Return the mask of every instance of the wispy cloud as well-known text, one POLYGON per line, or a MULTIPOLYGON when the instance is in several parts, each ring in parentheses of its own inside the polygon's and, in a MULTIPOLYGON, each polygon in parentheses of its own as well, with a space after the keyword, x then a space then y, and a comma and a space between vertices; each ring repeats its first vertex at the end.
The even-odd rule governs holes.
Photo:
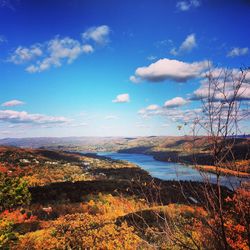
POLYGON ((170 39, 166 39, 164 40, 160 40, 154 43, 154 45, 157 49, 158 48, 169 46, 173 44, 173 41, 170 39))
MULTIPOLYGON (((48 41, 41 43, 37 43, 32 45, 28 47, 18 46, 14 51, 9 57, 7 61, 11 62, 15 64, 22 64, 26 65, 25 70, 30 73, 34 73, 41 72, 45 71, 53 67, 56 68, 60 67, 64 64, 70 64, 80 56, 83 54, 89 54, 94 52, 94 48, 92 45, 70 37, 63 37, 57 36, 52 39, 48 41)), ((90 28, 84 34, 85 40, 91 40, 97 43, 102 43, 103 45, 108 41, 109 27, 105 25, 94 28, 96 29, 90 28)))
POLYGON ((17 0, 16 1, 14 0, 13 1, 9 0, 0 0, 0 7, 3 8, 8 8, 14 11, 15 10, 14 3, 12 2, 17 2, 17 0))
POLYGON ((150 61, 156 60, 158 58, 155 56, 151 55, 146 58, 146 59, 150 61))
POLYGON ((103 26, 93 27, 90 28, 82 34, 83 41, 84 40, 92 40, 97 43, 102 45, 107 43, 109 40, 110 29, 109 26, 105 25, 101 25, 103 26))
POLYGON ((125 93, 123 94, 121 94, 117 95, 115 99, 113 100, 112 101, 112 102, 117 103, 126 103, 130 101, 130 97, 129 94, 125 93))
POLYGON ((0 35, 0 44, 3 43, 7 42, 7 38, 3 35, 0 35))
POLYGON ((170 51, 170 53, 173 55, 177 55, 184 52, 189 52, 194 48, 197 46, 195 34, 191 34, 187 36, 178 49, 174 48, 173 47, 170 51))
POLYGON ((220 68, 214 68, 209 72, 204 72, 202 75, 203 79, 201 80, 201 84, 199 88, 194 91, 190 99, 194 100, 198 100, 207 99, 210 95, 211 101, 218 101, 222 101, 227 103, 233 97, 237 100, 250 100, 250 72, 248 71, 244 74, 238 69, 232 68, 234 69, 220 68), (211 79, 212 83, 209 84, 208 77, 211 79), (215 80, 217 84, 213 84, 213 80, 215 80), (238 94, 235 96, 236 92, 238 94))
POLYGON ((249 53, 249 48, 247 47, 242 48, 236 47, 235 48, 231 48, 233 49, 229 51, 227 55, 227 57, 236 57, 246 55, 249 53))
POLYGON ((83 45, 82 47, 82 51, 87 54, 90 53, 94 52, 94 49, 91 45, 87 44, 88 45, 83 45))
POLYGON ((52 67, 60 67, 65 62, 69 64, 73 62, 76 59, 83 53, 89 53, 93 52, 93 48, 89 45, 87 45, 81 46, 80 42, 71 38, 67 37, 60 39, 59 37, 55 37, 57 38, 50 40, 47 44, 47 46, 48 56, 46 57, 42 60, 37 62, 36 65, 31 65, 26 68, 26 71, 30 73, 41 72, 46 70, 52 67))
POLYGON ((28 48, 20 46, 14 51, 8 60, 8 61, 13 63, 16 64, 23 64, 32 60, 42 55, 43 53, 41 49, 41 45, 37 44, 35 44, 28 48))
POLYGON ((157 109, 151 110, 145 108, 138 111, 138 114, 144 118, 149 118, 155 116, 160 116, 169 119, 174 122, 182 122, 180 123, 188 122, 192 123, 197 116, 199 115, 202 110, 200 109, 188 109, 182 110, 175 108, 173 108, 169 109, 163 106, 161 108, 160 105, 157 109))
POLYGON ((64 117, 60 116, 49 116, 41 114, 31 114, 25 111, 20 111, 22 112, 11 110, 0 110, 0 121, 4 122, 15 123, 22 123, 41 124, 57 124, 69 122, 70 120, 64 117))
POLYGON ((114 115, 108 115, 103 118, 106 120, 114 120, 118 119, 118 116, 114 115))
POLYGON ((176 5, 177 9, 181 11, 187 11, 191 9, 192 8, 196 8, 200 6, 201 5, 201 1, 195 0, 191 0, 189 1, 178 1, 176 5))
POLYGON ((6 107, 10 107, 23 105, 26 104, 22 101, 18 100, 12 100, 5 102, 1 104, 1 106, 6 107))
POLYGON ((147 105, 146 110, 150 111, 157 110, 160 108, 159 106, 155 104, 152 104, 148 106, 147 105))
POLYGON ((80 127, 84 127, 88 126, 88 123, 84 122, 80 123, 66 123, 66 126, 69 127, 77 127, 75 128, 80 127))
POLYGON ((235 96, 236 87, 235 83, 230 81, 228 82, 223 82, 225 81, 219 82, 213 86, 209 86, 209 83, 206 81, 202 81, 202 83, 200 87, 196 90, 195 90, 191 99, 195 100, 199 100, 206 99, 209 97, 213 99, 211 101, 217 102, 215 101, 222 101, 227 103, 231 98, 235 98, 237 101, 242 100, 250 100, 250 84, 246 83, 242 83, 240 87, 237 90, 237 95, 235 96))
POLYGON ((137 128, 146 129, 150 128, 150 126, 145 124, 146 123, 136 123, 135 125, 137 128))
POLYGON ((208 68, 211 62, 203 61, 190 63, 182 62, 184 61, 173 60, 165 58, 166 59, 161 59, 156 62, 149 65, 150 66, 136 68, 135 75, 130 77, 130 80, 134 82, 138 82, 142 80, 146 80, 152 82, 160 82, 166 80, 172 80, 178 82, 185 82, 189 80, 200 76, 202 72, 208 68))
POLYGON ((172 99, 165 102, 164 107, 169 108, 173 108, 183 106, 189 103, 190 102, 185 99, 181 97, 176 97, 172 99))
POLYGON ((129 77, 129 80, 134 83, 140 83, 141 81, 142 80, 138 77, 133 75, 129 77))

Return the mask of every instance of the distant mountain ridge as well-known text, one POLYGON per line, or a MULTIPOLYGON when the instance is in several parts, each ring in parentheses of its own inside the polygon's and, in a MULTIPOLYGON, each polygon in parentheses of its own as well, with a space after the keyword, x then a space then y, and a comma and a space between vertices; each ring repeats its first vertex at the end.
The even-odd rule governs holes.
MULTIPOLYGON (((145 141, 147 146, 152 146, 159 143, 163 143, 164 141, 169 139, 175 141, 185 140, 187 139, 188 141, 192 140, 192 136, 149 136, 127 137, 103 137, 85 136, 80 137, 36 137, 14 138, 6 138, 0 139, 0 145, 9 146, 21 147, 32 148, 38 148, 42 147, 47 148, 56 148, 60 149, 60 147, 64 148, 65 147, 72 147, 92 145, 99 145, 104 147, 110 144, 117 146, 122 145, 128 143, 130 144, 134 142, 136 144, 132 146, 138 146, 137 143, 141 146, 145 146, 144 143, 145 141)), ((228 138, 246 139, 250 139, 250 134, 246 135, 240 135, 229 137, 228 138)), ((199 138, 205 138, 205 136, 199 136, 199 138)))

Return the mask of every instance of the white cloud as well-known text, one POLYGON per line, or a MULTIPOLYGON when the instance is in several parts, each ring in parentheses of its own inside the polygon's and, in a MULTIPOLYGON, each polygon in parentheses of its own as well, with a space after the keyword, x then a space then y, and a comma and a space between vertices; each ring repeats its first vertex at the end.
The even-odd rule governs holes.
MULTIPOLYGON (((221 81, 225 79, 226 78, 228 79, 233 77, 234 80, 241 80, 241 79, 243 76, 241 70, 235 68, 231 69, 223 68, 211 68, 211 70, 209 71, 204 72, 201 76, 205 78, 212 77, 213 79, 217 79, 221 81)), ((245 74, 244 79, 242 79, 243 82, 250 83, 250 72, 249 70, 245 70, 245 74)))
POLYGON ((189 51, 193 49, 196 45, 196 41, 195 34, 190 34, 190 36, 189 34, 181 45, 180 47, 180 51, 189 51))
POLYGON ((40 70, 39 72, 39 67, 32 65, 31 65, 27 67, 26 68, 25 70, 30 73, 42 72, 40 70))
POLYGON ((174 55, 177 55, 183 52, 189 52, 194 48, 197 46, 195 34, 191 34, 187 36, 178 49, 174 48, 170 50, 170 53, 174 55))
POLYGON ((178 82, 185 82, 189 80, 200 76, 202 72, 208 68, 211 62, 203 61, 191 63, 186 63, 181 61, 168 59, 166 57, 165 59, 161 59, 156 62, 149 65, 149 66, 137 68, 135 72, 135 76, 131 76, 130 78, 133 82, 142 80, 145 80, 153 82, 158 82, 166 80, 172 80, 178 82))
MULTIPOLYGON (((192 99, 195 100, 207 99, 209 97, 213 99, 211 100, 215 102, 218 101, 224 101, 226 102, 232 99, 235 95, 237 87, 236 86, 234 82, 218 82, 216 86, 212 84, 209 88, 209 84, 207 81, 203 81, 201 85, 198 89, 194 91, 192 99)), ((246 83, 242 83, 240 87, 237 91, 236 100, 250 100, 250 84, 246 83)))
POLYGON ((40 45, 39 45, 35 44, 37 45, 32 45, 32 46, 28 48, 20 46, 15 50, 8 60, 9 61, 15 64, 22 64, 30 61, 36 58, 37 57, 41 56, 43 53, 41 48, 40 45))
POLYGON ((163 113, 164 112, 163 108, 157 105, 153 104, 148 106, 147 107, 142 109, 138 111, 138 114, 144 117, 150 117, 152 115, 159 115, 163 113))
POLYGON ((181 1, 177 2, 176 6, 179 10, 184 11, 186 11, 190 9, 190 6, 188 2, 186 1, 181 1))
POLYGON ((218 101, 223 101, 228 102, 235 94, 237 90, 236 100, 250 100, 250 71, 248 70, 242 71, 238 69, 232 68, 234 69, 218 68, 212 68, 211 71, 205 72, 202 74, 203 80, 201 80, 201 84, 199 88, 193 92, 191 99, 196 100, 206 99, 209 97, 213 99, 211 100, 215 102, 218 101), (210 78, 210 85, 208 79, 210 78))
MULTIPOLYGON (((76 60, 80 55, 85 54, 89 54, 94 52, 94 47, 91 45, 73 38, 67 37, 61 38, 57 35, 56 37, 48 41, 38 44, 31 45, 30 47, 26 47, 20 46, 12 53, 8 59, 8 61, 17 64, 26 64, 25 70, 30 73, 42 72, 51 68, 52 67, 58 68, 59 67, 66 63, 69 64, 76 60)), ((97 43, 104 44, 108 41, 108 37, 110 30, 108 26, 105 25, 89 29, 83 33, 84 40, 93 40, 97 43)))
POLYGON ((92 40, 97 43, 102 45, 107 43, 109 40, 109 36, 110 30, 109 26, 105 25, 101 25, 103 26, 93 27, 89 28, 87 31, 82 34, 82 38, 85 40, 92 40))
POLYGON ((94 51, 93 47, 91 45, 85 44, 87 45, 83 45, 82 48, 83 52, 87 54, 89 53, 93 53, 94 51))
POLYGON ((23 123, 42 124, 46 124, 53 123, 51 124, 61 123, 65 123, 70 121, 67 118, 59 116, 49 116, 41 114, 30 114, 25 111, 20 111, 22 112, 10 110, 0 110, 0 121, 12 123, 23 123))
POLYGON ((234 57, 241 56, 245 55, 249 53, 249 49, 248 47, 242 48, 236 47, 234 48, 230 51, 228 52, 227 56, 230 57, 234 57))
POLYGON ((139 110, 138 113, 138 114, 144 118, 149 118, 155 116, 160 116, 171 120, 171 121, 184 123, 185 122, 190 122, 192 123, 196 117, 200 114, 202 110, 200 109, 188 109, 184 110, 176 109, 167 109, 164 107, 159 107, 158 109, 152 110, 148 110, 147 108, 139 110))
POLYGON ((75 40, 71 38, 67 37, 61 39, 57 37, 48 42, 47 45, 47 49, 48 55, 42 60, 37 61, 35 65, 31 65, 26 68, 26 71, 30 73, 41 72, 46 70, 52 67, 60 67, 65 62, 69 64, 73 62, 76 59, 83 53, 88 54, 88 53, 92 53, 94 50, 92 46, 87 44, 86 44, 82 46, 79 41, 75 40))
POLYGON ((134 83, 140 83, 140 79, 135 76, 131 75, 133 76, 130 76, 129 80, 134 83))
POLYGON ((69 127, 83 127, 88 126, 88 123, 83 122, 81 123, 68 123, 66 124, 68 128, 69 127))
POLYGON ((32 65, 26 68, 26 69, 29 73, 40 72, 41 72, 48 69, 53 66, 55 67, 59 67, 63 64, 62 63, 64 59, 67 63, 71 63, 82 53, 82 49, 80 43, 76 40, 72 39, 68 37, 61 39, 57 37, 57 38, 53 39, 48 42, 48 46, 47 49, 49 53, 49 56, 38 62, 36 66, 32 65))
POLYGON ((155 104, 153 104, 149 105, 147 108, 146 106, 146 110, 156 110, 160 108, 159 106, 155 104))
POLYGON ((50 56, 53 61, 59 61, 55 63, 57 64, 60 64, 59 60, 65 58, 69 64, 70 63, 73 62, 81 53, 82 51, 80 43, 78 41, 68 37, 66 37, 62 39, 58 38, 56 38, 48 42, 48 51, 50 52, 50 56))
POLYGON ((195 8, 200 6, 201 4, 201 2, 197 0, 192 0, 188 1, 181 1, 177 2, 176 6, 178 10, 183 11, 187 11, 191 9, 191 8, 195 8))
POLYGON ((17 100, 12 100, 10 101, 4 102, 1 106, 5 107, 9 107, 22 105, 25 104, 23 101, 17 100))
POLYGON ((116 99, 115 99, 111 102, 118 103, 126 103, 130 101, 130 99, 129 94, 125 93, 126 94, 121 94, 117 95, 116 99))
POLYGON ((187 104, 188 102, 188 101, 181 97, 176 97, 172 99, 165 102, 164 107, 169 108, 173 108, 183 106, 187 104))

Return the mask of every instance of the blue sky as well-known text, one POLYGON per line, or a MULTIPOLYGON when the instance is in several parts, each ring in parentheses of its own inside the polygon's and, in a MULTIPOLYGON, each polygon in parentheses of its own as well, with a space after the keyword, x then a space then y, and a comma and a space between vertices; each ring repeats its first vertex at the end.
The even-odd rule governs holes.
MULTIPOLYGON (((114 0, 70 0, 40 0, 0 0, 0 85, 1 89, 0 102, 0 137, 67 136, 131 136, 154 135, 178 135, 188 131, 178 131, 177 126, 189 121, 199 110, 200 102, 192 98, 198 89, 202 89, 201 75, 206 71, 209 63, 215 68, 236 68, 250 66, 250 1, 224 1, 190 0, 177 1, 155 0, 122 1, 114 0)), ((249 123, 245 121, 242 128, 243 132, 250 133, 247 129, 249 123)), ((249 102, 249 87, 248 83, 244 101, 249 102)))

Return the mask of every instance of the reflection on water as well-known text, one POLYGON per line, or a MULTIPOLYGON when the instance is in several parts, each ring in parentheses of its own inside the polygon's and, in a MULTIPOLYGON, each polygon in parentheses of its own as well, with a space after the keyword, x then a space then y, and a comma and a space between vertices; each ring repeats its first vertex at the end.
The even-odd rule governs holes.
MULTIPOLYGON (((199 171, 195 169, 178 163, 168 162, 163 162, 155 160, 152 156, 149 155, 139 154, 117 153, 115 152, 99 152, 98 155, 103 156, 109 157, 116 160, 125 160, 135 164, 139 166, 143 169, 147 171, 152 177, 158 178, 164 180, 172 180, 203 181, 204 179, 204 173, 200 173, 199 171)), ((239 185, 242 179, 232 176, 222 176, 221 179, 221 185, 226 186, 231 189, 239 185)), ((206 173, 205 175, 209 178, 212 183, 216 183, 216 176, 210 173, 206 173)))

